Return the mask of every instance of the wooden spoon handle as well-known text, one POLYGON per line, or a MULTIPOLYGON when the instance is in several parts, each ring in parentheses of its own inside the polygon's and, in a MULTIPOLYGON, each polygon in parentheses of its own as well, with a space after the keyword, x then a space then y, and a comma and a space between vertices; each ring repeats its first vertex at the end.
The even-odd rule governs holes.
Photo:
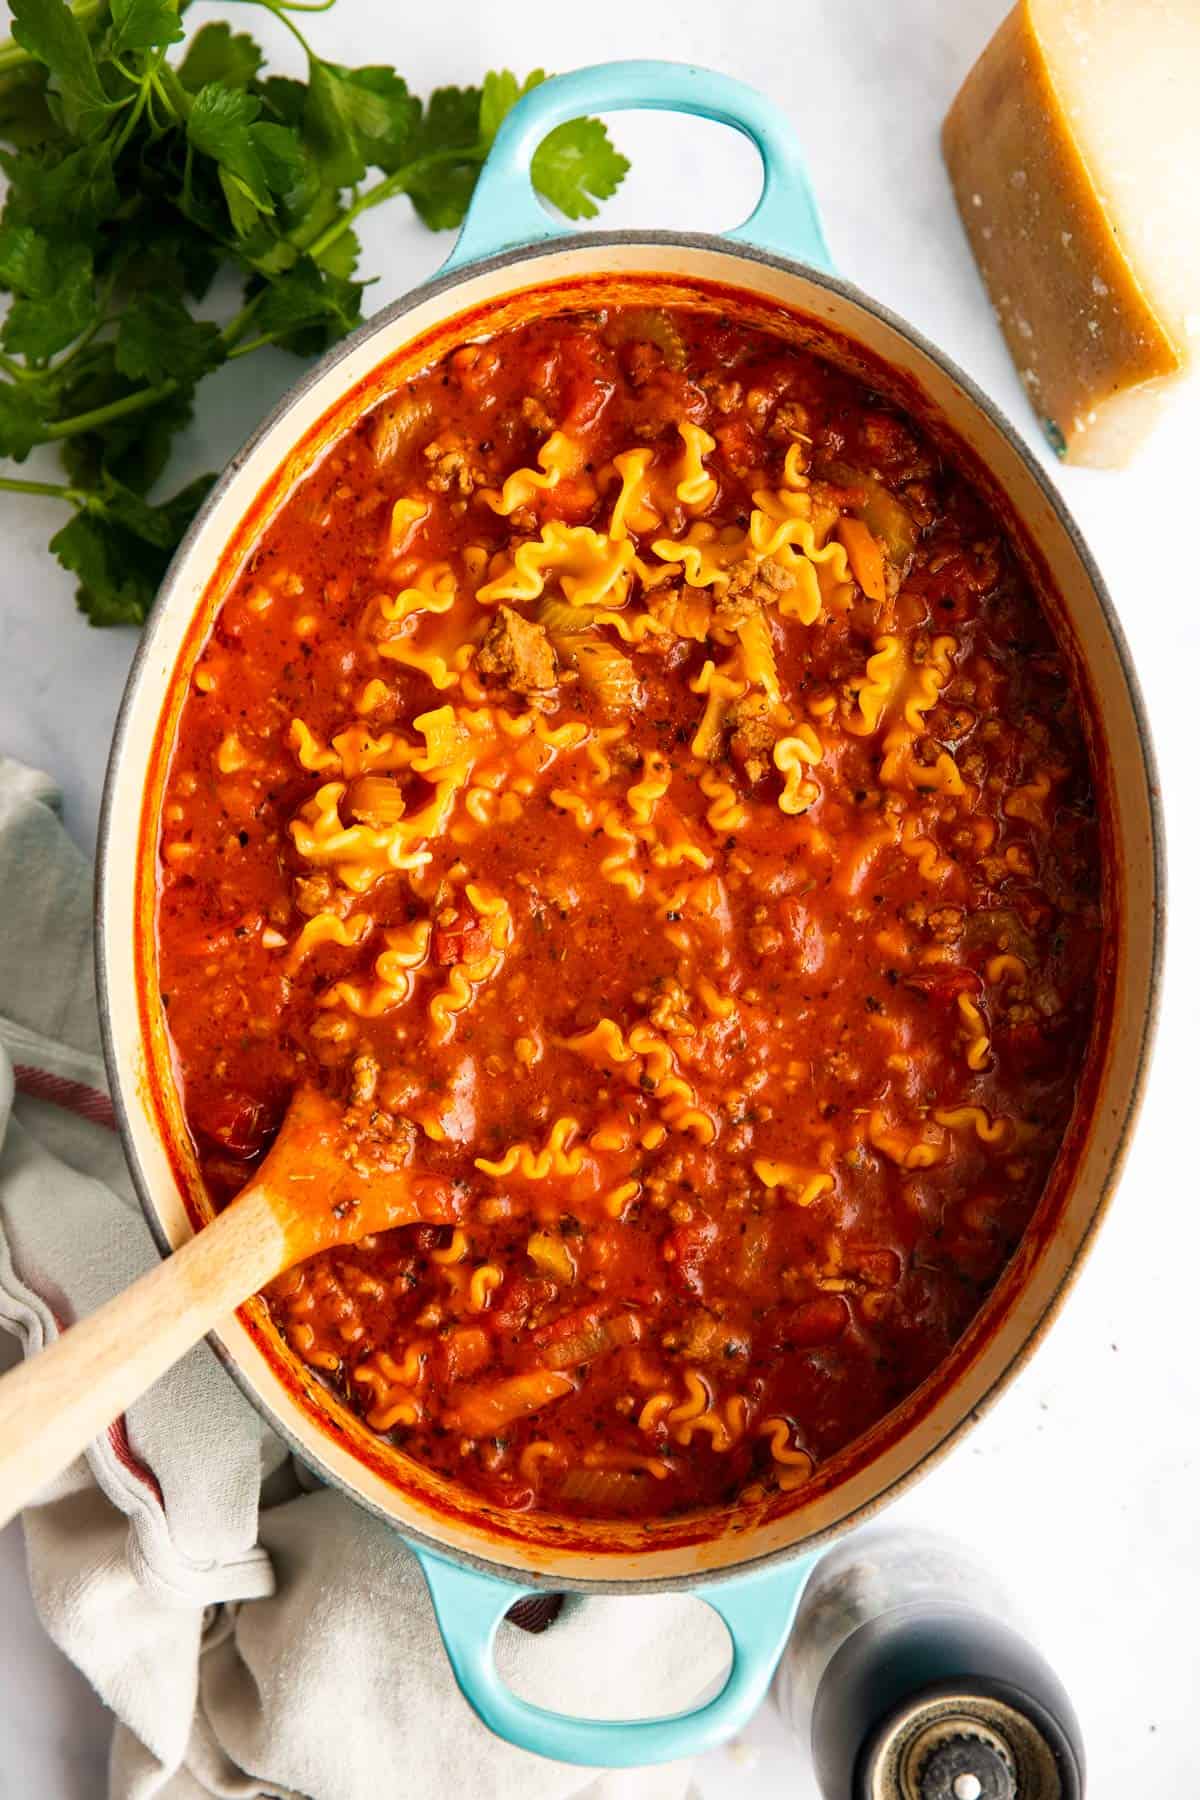
POLYGON ((92 1314, 73 1325, 51 1345, 0 1379, 0 1526, 5 1524, 204 1334, 287 1264, 286 1237, 265 1192, 253 1186, 186 1244, 92 1314))

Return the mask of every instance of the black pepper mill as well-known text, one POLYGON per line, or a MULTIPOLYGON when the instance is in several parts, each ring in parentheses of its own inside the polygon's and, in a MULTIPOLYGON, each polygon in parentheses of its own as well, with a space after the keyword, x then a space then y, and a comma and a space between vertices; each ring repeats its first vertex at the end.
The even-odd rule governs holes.
POLYGON ((818 1787, 825 1800, 1083 1800, 1084 1762, 1079 1724, 1063 1687, 1040 1653, 1010 1620, 1011 1605, 990 1574, 958 1547, 922 1533, 856 1534, 824 1558, 812 1575, 777 1681, 781 1710, 798 1735, 809 1739, 818 1787))

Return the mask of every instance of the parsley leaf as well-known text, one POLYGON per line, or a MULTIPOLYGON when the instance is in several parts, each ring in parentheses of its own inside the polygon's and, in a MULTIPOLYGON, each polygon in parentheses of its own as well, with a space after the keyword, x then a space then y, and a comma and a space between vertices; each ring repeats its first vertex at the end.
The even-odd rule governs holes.
POLYGON ((166 47, 180 40, 185 34, 175 6, 168 0, 110 0, 112 24, 111 52, 123 55, 129 51, 166 47))
MULTIPOLYGON (((138 493, 145 494, 164 473, 175 437, 191 420, 193 413, 191 389, 179 386, 148 407, 65 439, 61 447, 62 461, 75 485, 91 488, 105 473, 138 493)), ((115 370, 114 345, 106 342, 85 374, 71 383, 62 405, 69 414, 85 414, 128 398, 133 390, 130 383, 115 370)))
POLYGON ((432 230, 455 229, 463 222, 478 178, 478 163, 464 162, 414 178, 407 189, 411 201, 423 223, 432 230))
POLYGON ((45 235, 93 241, 99 227, 117 211, 120 201, 111 154, 105 143, 89 144, 61 156, 24 151, 16 155, 0 155, 0 164, 10 184, 4 211, 5 221, 35 224, 45 235))
POLYGON ((249 93, 235 91, 218 82, 209 82, 198 92, 187 117, 187 133, 193 148, 212 158, 222 169, 231 169, 251 189, 259 195, 264 206, 269 203, 269 190, 249 133, 261 110, 261 102, 249 93))
MULTIPOLYGON (((255 91, 280 122, 300 128, 304 121, 307 90, 304 83, 287 77, 271 76, 255 84, 255 91)), ((230 81, 226 85, 236 85, 230 81)))
POLYGON ((234 34, 224 20, 205 24, 192 40, 177 72, 179 80, 190 93, 197 93, 209 83, 218 82, 230 89, 244 92, 255 79, 263 61, 263 53, 251 37, 245 34, 234 34))
POLYGON ((32 64, 23 69, 17 69, 0 79, 0 139, 18 148, 39 146, 64 137, 64 127, 51 111, 47 91, 47 71, 39 65, 32 64))
MULTIPOLYGON (((537 191, 571 219, 596 217, 596 200, 612 198, 628 170, 629 162, 614 149, 602 120, 583 118, 565 122, 551 131, 535 151, 531 165, 531 177, 537 191)), ((546 72, 540 69, 531 72, 522 83, 508 70, 490 72, 484 79, 479 117, 479 136, 489 148, 505 116, 523 96, 546 81, 546 72)))
POLYGON ((462 223, 486 150, 480 134, 481 89, 449 87, 435 90, 428 101, 413 141, 414 162, 436 157, 443 159, 436 166, 418 172, 407 184, 408 196, 424 223, 432 229, 451 229, 462 223))
POLYGON ((522 84, 509 70, 489 72, 484 79, 478 119, 479 136, 485 145, 490 146, 503 119, 521 97, 543 83, 546 78, 545 70, 538 69, 530 73, 522 84))
POLYGON ((115 362, 117 370, 132 381, 142 381, 154 386, 171 378, 184 385, 192 385, 225 359, 219 327, 207 321, 195 319, 177 297, 169 294, 146 293, 133 299, 121 314, 115 342, 115 362))
POLYGON ((414 154, 418 157, 437 151, 455 148, 473 149, 480 144, 480 113, 483 90, 475 87, 463 88, 450 86, 438 89, 431 94, 424 110, 414 144, 414 154))
POLYGON ((339 75, 357 91, 354 116, 362 153, 367 163, 386 173, 394 173, 411 157, 422 110, 420 100, 409 93, 406 83, 394 70, 381 66, 366 66, 355 69, 338 69, 339 75))
POLYGON ((215 161, 234 229, 245 236, 254 228, 257 214, 271 212, 272 196, 285 192, 301 172, 303 152, 297 134, 289 127, 258 120, 262 104, 256 96, 209 82, 196 95, 187 118, 187 134, 193 147, 215 161))
POLYGON ((33 447, 45 439, 46 416, 43 403, 37 392, 11 381, 2 381, 0 385, 0 453, 22 462, 33 447))
POLYGON ((357 184, 372 165, 390 173, 403 165, 413 143, 421 112, 420 103, 409 94, 406 84, 394 71, 377 65, 354 69, 315 60, 311 64, 304 118, 305 139, 320 166, 325 184, 340 187, 357 184))
POLYGON ((211 487, 214 477, 204 474, 159 506, 151 506, 114 479, 105 477, 85 505, 51 541, 50 548, 61 564, 80 578, 75 597, 79 608, 95 625, 141 624, 149 611, 177 543, 211 487))
MULTIPOLYGON (((359 324, 365 283, 355 277, 361 248, 353 227, 364 211, 403 193, 432 228, 461 222, 502 119, 545 75, 492 71, 478 85, 441 87, 423 104, 394 69, 379 65, 351 68, 319 57, 282 0, 261 2, 300 41, 308 57, 305 80, 268 75, 256 40, 217 18, 194 32, 174 65, 166 53, 184 37, 183 0, 11 0, 14 40, 0 48, 0 163, 8 185, 0 215, 0 287, 10 299, 0 324, 0 454, 21 462, 35 445, 54 442, 71 485, 3 479, 7 489, 59 494, 73 512, 51 549, 78 578, 78 602, 95 624, 142 620, 174 547, 208 484, 207 476, 160 504, 152 493, 192 412, 195 386, 223 362, 273 343, 299 355, 314 355, 359 324), (219 273, 241 280, 246 302, 224 328, 194 312, 219 273)), ((589 217, 626 170, 599 121, 579 120, 551 135, 534 156, 533 179, 540 192, 572 217, 589 217)))
MULTIPOLYGON (((547 79, 539 68, 521 82, 508 70, 489 72, 481 89, 442 88, 431 96, 413 143, 414 160, 438 157, 438 166, 417 172, 406 188, 422 220, 434 230, 458 226, 465 215, 482 161, 505 117, 520 98, 547 79)), ((571 219, 595 217, 597 200, 612 197, 628 169, 628 161, 613 147, 602 120, 580 119, 561 124, 546 137, 533 156, 530 175, 537 191, 571 219)))
POLYGON ((197 478, 164 503, 153 505, 111 477, 103 478, 94 495, 89 498, 88 510, 131 533, 145 544, 168 552, 173 549, 182 528, 186 527, 213 484, 214 475, 206 474, 197 478))
MULTIPOLYGON (((3 279, 18 295, 7 315, 0 336, 6 351, 41 363, 69 345, 97 319, 98 312, 91 253, 84 244, 52 245, 42 238, 39 256, 28 243, 21 267, 3 279)), ((17 228, 27 238, 37 237, 25 228, 17 228)))
POLYGON ((305 140, 320 163, 328 182, 335 187, 353 186, 365 175, 367 163, 361 146, 358 95, 353 83, 348 81, 330 64, 314 60, 310 65, 308 90, 304 119, 305 140))
POLYGON ((6 287, 24 296, 39 295, 44 292, 49 279, 50 259, 50 246, 47 239, 28 225, 6 224, 0 227, 0 281, 6 287))
POLYGON ((220 250, 207 236, 189 227, 174 211, 155 206, 148 199, 133 216, 123 222, 119 238, 108 259, 107 272, 117 278, 123 294, 133 295, 145 290, 204 298, 222 261, 220 250))
POLYGON ((80 510, 50 540, 49 549, 64 568, 80 577, 75 593, 77 607, 96 625, 139 625, 147 615, 166 565, 160 551, 148 551, 134 536, 80 510))
POLYGON ((255 329, 284 347, 312 354, 337 341, 360 322, 362 284, 349 280, 305 257, 267 288, 255 313, 255 329))
POLYGON ((290 127, 269 121, 260 121, 251 127, 251 138, 264 172, 267 185, 272 195, 285 196, 302 178, 305 168, 305 157, 299 134, 290 127))
POLYGON ((111 105, 101 84, 90 42, 77 18, 63 0, 11 0, 14 41, 48 69, 55 78, 66 122, 72 131, 85 138, 96 136, 105 126, 111 105))
POLYGON ((6 351, 42 362, 71 343, 98 317, 90 250, 83 244, 56 245, 28 226, 0 226, 0 281, 17 295, 0 331, 0 338, 6 351))
POLYGON ((322 250, 316 260, 319 266, 331 274, 348 279, 354 274, 361 251, 359 240, 352 230, 346 229, 338 235, 327 249, 322 250))
POLYGON ((612 198, 629 168, 629 161, 613 147, 601 120, 582 118, 560 124, 541 142, 532 159, 531 174, 536 189, 570 219, 593 218, 599 212, 595 201, 612 198))

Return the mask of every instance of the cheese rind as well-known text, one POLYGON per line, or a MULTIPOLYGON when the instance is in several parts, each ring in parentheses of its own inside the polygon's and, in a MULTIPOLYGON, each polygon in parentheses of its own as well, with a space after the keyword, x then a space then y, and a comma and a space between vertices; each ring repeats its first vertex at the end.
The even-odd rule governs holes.
MULTIPOLYGON (((1147 119, 1142 137, 1126 96, 1115 136, 1110 81, 1138 43, 1153 62, 1155 32, 1200 77, 1200 11, 1191 0, 1164 0, 1148 9, 1107 0, 1020 0, 971 70, 944 123, 943 151, 967 233, 1022 380, 1052 444, 1069 460, 1101 467, 1124 464, 1151 428, 1170 389, 1188 370, 1187 311, 1190 292, 1200 293, 1200 265, 1193 233, 1200 169, 1172 157, 1171 132, 1177 125, 1176 150, 1196 127, 1166 90, 1160 119, 1147 119), (1175 191, 1147 193, 1154 181, 1175 191), (1174 167, 1175 183, 1162 179, 1174 167)), ((1190 109, 1200 112, 1200 88, 1191 87, 1190 109)))

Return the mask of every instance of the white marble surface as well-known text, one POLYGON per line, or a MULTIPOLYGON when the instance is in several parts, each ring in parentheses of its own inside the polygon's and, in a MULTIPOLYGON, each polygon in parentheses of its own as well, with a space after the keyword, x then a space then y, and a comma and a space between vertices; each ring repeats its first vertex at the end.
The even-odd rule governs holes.
MULTIPOLYGON (((1195 1029, 1200 1013, 1200 950, 1190 929, 1200 871, 1195 825, 1195 677, 1200 651, 1200 582, 1194 553, 1171 559, 1145 546, 1191 544, 1200 397, 1185 401, 1134 469, 1120 475, 1055 471, 1110 583, 1141 673, 1161 759, 1176 910, 1156 1065, 1136 1145, 1108 1224, 1059 1325, 1012 1389, 959 1450, 892 1514, 951 1530, 977 1547, 1016 1585, 1083 1716, 1096 1800, 1196 1792, 1191 1726, 1200 1679, 1200 1644, 1191 1619, 1200 1596, 1200 1537, 1195 1530, 1200 1442, 1200 1365, 1190 1341, 1191 1283, 1200 1255, 1200 1195, 1184 1123, 1194 1102, 1195 1029)), ((803 137, 839 268, 910 319, 960 361, 1030 436, 1033 427, 957 223, 937 148, 937 126, 957 83, 1006 7, 997 0, 760 0, 754 9, 712 0, 607 0, 599 8, 537 0, 501 8, 480 0, 444 0, 412 30, 410 10, 342 0, 334 14, 305 20, 315 43, 342 62, 395 61, 418 91, 497 65, 558 68, 638 53, 708 63, 761 86, 789 111, 803 137)), ((5 572, 0 594, 0 748, 52 770, 65 788, 70 829, 90 847, 111 724, 134 641, 129 633, 95 633, 72 612, 70 584, 43 553, 55 509, 0 496, 5 572)), ((0 1797, 89 1800, 103 1792, 105 1725, 102 1709, 36 1627, 15 1529, 0 1536, 0 1797)), ((753 153, 717 127, 623 114, 615 129, 636 170, 607 219, 616 224, 719 229, 748 212, 757 174, 753 153)), ((801 1758, 768 1706, 739 1745, 706 1758, 697 1771, 704 1800, 812 1800, 801 1758)), ((226 454, 288 381, 295 367, 284 358, 215 382, 182 455, 186 473, 226 454)), ((366 268, 381 272, 373 302, 382 304, 434 269, 449 245, 422 232, 400 203, 368 220, 366 268)), ((218 10, 199 3, 188 21, 218 10)))

